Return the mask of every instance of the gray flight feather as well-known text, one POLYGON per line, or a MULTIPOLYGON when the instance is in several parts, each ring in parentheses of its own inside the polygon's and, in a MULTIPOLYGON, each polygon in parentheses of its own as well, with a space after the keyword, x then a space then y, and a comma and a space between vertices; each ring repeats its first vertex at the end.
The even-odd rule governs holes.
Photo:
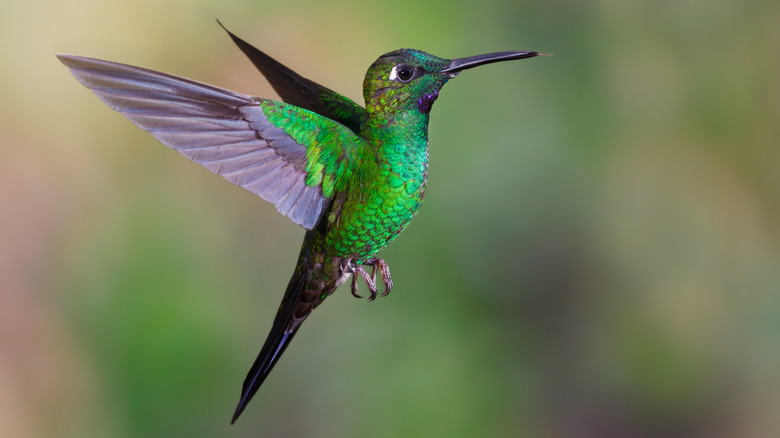
POLYGON ((306 185, 306 147, 298 143, 283 130, 269 122, 259 101, 249 96, 190 80, 150 70, 107 61, 72 55, 57 55, 81 83, 92 90, 101 100, 162 142, 198 164, 274 204, 278 211, 306 229, 314 229, 328 203, 319 186, 311 187, 306 185))

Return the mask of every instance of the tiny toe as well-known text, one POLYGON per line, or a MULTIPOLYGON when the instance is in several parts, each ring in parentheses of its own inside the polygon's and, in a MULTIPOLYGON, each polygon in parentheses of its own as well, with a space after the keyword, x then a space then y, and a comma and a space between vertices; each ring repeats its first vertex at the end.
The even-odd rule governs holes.
POLYGON ((385 261, 380 259, 377 262, 383 282, 385 286, 385 289, 382 296, 386 296, 390 291, 393 287, 393 282, 390 273, 389 267, 385 261))
POLYGON ((354 297, 361 299, 364 297, 357 293, 359 292, 358 291, 357 274, 353 269, 352 275, 351 288, 351 292, 354 297))

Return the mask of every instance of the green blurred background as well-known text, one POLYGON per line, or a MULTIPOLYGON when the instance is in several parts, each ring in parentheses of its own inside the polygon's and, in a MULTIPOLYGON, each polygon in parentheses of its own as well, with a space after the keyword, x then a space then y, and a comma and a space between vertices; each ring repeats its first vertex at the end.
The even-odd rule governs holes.
POLYGON ((16 437, 780 437, 780 3, 774 0, 412 1, 208 1, 2 0, 0 21, 0 436, 16 437), (249 94, 273 97, 273 92, 213 19, 304 75, 360 101, 364 71, 380 53, 409 46, 450 58, 508 49, 533 49, 556 55, 469 70, 447 85, 433 111, 430 132, 430 178, 424 209, 407 231, 380 254, 390 263, 396 287, 389 296, 370 304, 341 289, 313 315, 237 425, 228 426, 246 372, 262 344, 296 259, 303 232, 264 202, 179 156, 102 104, 53 57, 58 51, 101 57, 173 73, 249 94))

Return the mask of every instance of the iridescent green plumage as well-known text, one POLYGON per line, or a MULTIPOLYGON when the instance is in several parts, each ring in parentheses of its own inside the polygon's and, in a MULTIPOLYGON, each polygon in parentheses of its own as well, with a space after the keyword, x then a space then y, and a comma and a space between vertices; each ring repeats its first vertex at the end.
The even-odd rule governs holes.
POLYGON ((229 32, 232 39, 266 77, 285 102, 257 98, 157 72, 121 64, 70 55, 58 56, 76 78, 113 108, 175 150, 217 174, 273 203, 280 212, 307 229, 298 262, 269 334, 243 385, 241 398, 233 418, 235 422, 312 310, 351 276, 353 294, 357 296, 357 275, 365 279, 372 301, 378 294, 375 274, 379 273, 387 294, 393 285, 386 262, 374 256, 405 228, 420 208, 427 180, 429 112, 443 84, 465 69, 488 63, 536 56, 537 52, 503 52, 449 60, 406 48, 383 55, 369 68, 363 85, 366 108, 361 107, 344 96, 302 77, 229 32), (365 266, 373 267, 370 275, 365 266))

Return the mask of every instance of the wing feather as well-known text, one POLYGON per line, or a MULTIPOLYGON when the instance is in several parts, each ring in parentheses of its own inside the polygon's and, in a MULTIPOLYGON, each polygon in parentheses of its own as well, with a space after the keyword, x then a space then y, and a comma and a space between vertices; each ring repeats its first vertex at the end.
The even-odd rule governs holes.
POLYGON ((365 109, 350 99, 324 86, 303 77, 232 33, 228 30, 218 21, 219 25, 225 30, 234 42, 266 78, 284 102, 309 110, 340 123, 355 132, 359 131, 363 119, 366 113, 365 109))
MULTIPOLYGON (((312 166, 308 163, 309 149, 322 147, 317 136, 313 134, 295 136, 269 119, 268 112, 287 108, 281 103, 260 99, 190 80, 123 64, 72 55, 57 55, 81 83, 92 90, 103 101, 162 142, 196 163, 274 204, 279 211, 306 229, 313 229, 318 222, 329 201, 319 184, 307 185, 309 168, 315 168, 321 172, 324 165, 312 166)), ((354 135, 349 128, 314 113, 307 112, 298 116, 311 118, 317 127, 326 126, 336 134, 331 136, 336 143, 346 135, 354 135)), ((332 144, 330 149, 341 148, 341 144, 332 144)))

